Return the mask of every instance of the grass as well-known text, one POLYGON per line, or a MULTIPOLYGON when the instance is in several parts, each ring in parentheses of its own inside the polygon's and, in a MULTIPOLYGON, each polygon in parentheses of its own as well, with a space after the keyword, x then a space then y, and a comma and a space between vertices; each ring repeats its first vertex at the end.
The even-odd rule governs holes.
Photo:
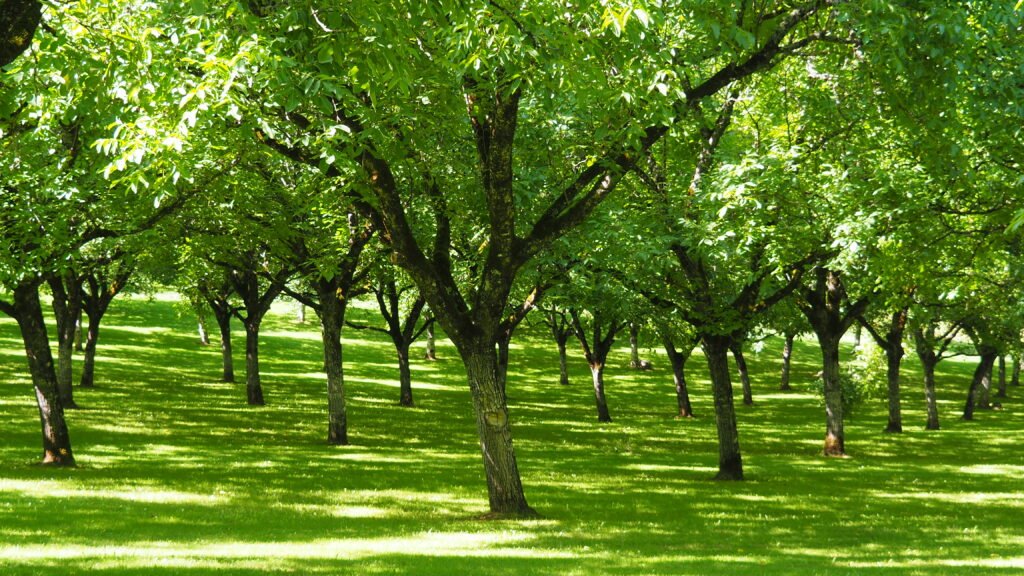
MULTIPOLYGON (((717 448, 704 362, 698 354, 688 366, 697 420, 674 420, 674 394, 665 356, 648 350, 654 372, 629 372, 627 349, 615 350, 608 373, 608 393, 614 424, 597 424, 586 365, 574 357, 571 388, 558 386, 557 357, 543 330, 516 337, 508 389, 518 456, 529 501, 544 517, 520 521, 478 521, 488 506, 467 387, 453 347, 439 342, 440 362, 416 362, 413 370, 417 409, 401 408, 390 343, 348 330, 345 350, 352 446, 332 447, 325 444, 325 386, 316 327, 298 324, 285 304, 268 317, 261 345, 267 407, 247 407, 243 384, 219 383, 219 349, 198 345, 191 318, 179 318, 167 300, 116 300, 102 332, 95 390, 75 390, 83 409, 68 414, 78 469, 55 469, 34 465, 40 454, 39 423, 14 322, 0 322, 0 575, 487 574, 575 575, 592 574, 829 574, 1019 574, 1024 567, 1024 406, 1015 387, 1001 412, 980 412, 974 422, 960 422, 958 412, 973 366, 965 361, 940 363, 939 394, 943 431, 926 432, 916 363, 907 360, 904 435, 884 435, 885 407, 875 402, 847 423, 847 459, 823 459, 824 414, 812 392, 818 354, 810 342, 797 344, 793 393, 776 392, 780 342, 749 356, 756 407, 737 406, 748 481, 715 483, 717 448)), ((371 320, 373 311, 356 307, 351 313, 371 320)))

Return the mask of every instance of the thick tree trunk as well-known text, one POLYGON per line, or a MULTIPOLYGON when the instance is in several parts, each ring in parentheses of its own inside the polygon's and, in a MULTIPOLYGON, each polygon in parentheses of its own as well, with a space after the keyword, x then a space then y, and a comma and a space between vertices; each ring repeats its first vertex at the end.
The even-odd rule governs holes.
POLYGON ((898 341, 894 343, 890 342, 885 349, 887 364, 888 410, 888 422, 884 432, 889 433, 902 433, 902 423, 900 389, 900 369, 904 350, 898 341))
POLYGON ((999 398, 1007 398, 1006 360, 1005 355, 1000 355, 998 358, 998 388, 995 396, 999 398))
POLYGON ((259 361, 259 335, 260 319, 251 318, 243 323, 246 331, 246 382, 247 400, 249 405, 258 406, 266 405, 261 384, 259 361))
POLYGON ((495 342, 462 342, 460 350, 469 381, 487 483, 491 513, 499 515, 536 515, 535 511, 527 503, 521 482, 512 439, 506 397, 499 385, 495 342))
POLYGON ((824 386, 824 399, 826 407, 826 436, 823 454, 827 456, 845 456, 845 446, 843 404, 840 376, 840 366, 839 343, 841 334, 818 334, 818 338, 821 349, 823 366, 822 375, 824 386))
POLYGON ((501 334, 498 339, 497 346, 497 376, 499 386, 503 393, 507 393, 507 379, 509 363, 509 350, 511 334, 501 334))
POLYGON ((347 303, 330 290, 320 290, 320 307, 318 311, 321 321, 325 371, 327 375, 328 443, 334 445, 345 445, 349 443, 347 433, 347 416, 346 395, 343 371, 343 351, 341 335, 347 303))
POLYGON ((411 372, 409 355, 410 343, 406 343, 400 344, 396 343, 396 350, 398 358, 399 368, 400 392, 400 400, 399 405, 407 407, 415 407, 411 382, 411 372))
POLYGON ((787 334, 785 337, 785 341, 782 356, 782 370, 779 388, 780 391, 788 391, 792 390, 790 383, 791 359, 794 342, 794 336, 787 334))
POLYGON ((592 376, 594 395, 596 404, 598 420, 600 422, 612 422, 608 408, 605 392, 603 373, 604 367, 603 363, 590 364, 592 376))
POLYGON ((990 410, 992 406, 990 401, 991 395, 991 388, 993 371, 995 360, 989 365, 986 373, 976 391, 976 405, 977 409, 986 410, 990 410))
POLYGON ((733 355, 736 365, 737 370, 741 383, 743 398, 743 404, 747 406, 753 406, 752 392, 748 369, 742 350, 742 343, 734 342, 729 347, 733 355))
POLYGON ((677 418, 694 418, 685 378, 685 365, 690 355, 691 351, 681 351, 676 348, 669 338, 664 338, 664 345, 668 359, 669 358, 672 369, 677 401, 677 418))
POLYGON ((738 433, 728 359, 729 341, 726 337, 709 335, 702 337, 702 344, 708 364, 712 386, 719 445, 719 471, 715 478, 719 480, 743 480, 743 472, 738 433))
POLYGON ((56 374, 40 300, 38 294, 38 284, 31 283, 16 286, 13 291, 13 306, 3 306, 4 311, 16 319, 21 331, 40 416, 43 446, 43 463, 58 466, 75 466, 70 439, 64 413, 64 408, 58 391, 56 374))
POLYGON ((981 359, 974 373, 968 392, 962 419, 966 421, 973 420, 974 413, 978 395, 980 389, 990 384, 992 366, 995 361, 997 354, 995 351, 986 351, 981 354, 981 359))
POLYGON ((634 369, 641 369, 642 367, 639 356, 638 343, 638 325, 634 322, 629 322, 629 337, 631 356, 630 367, 634 369))

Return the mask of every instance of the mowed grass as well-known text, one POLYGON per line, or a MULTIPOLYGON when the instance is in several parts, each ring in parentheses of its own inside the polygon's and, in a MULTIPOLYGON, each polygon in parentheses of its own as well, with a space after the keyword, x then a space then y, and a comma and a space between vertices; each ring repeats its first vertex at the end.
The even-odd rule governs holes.
MULTIPOLYGON (((1024 422, 1020 388, 1011 388, 1002 410, 981 412, 972 423, 957 418, 973 366, 969 359, 940 363, 941 432, 926 432, 917 364, 909 358, 904 375, 905 434, 884 435, 885 407, 875 400, 847 423, 847 459, 823 459, 824 414, 812 390, 819 355, 810 341, 797 345, 793 392, 777 392, 780 344, 772 340, 762 353, 749 353, 756 407, 737 406, 747 482, 715 483, 717 448, 706 366, 697 354, 687 367, 697 419, 676 420, 674 392, 665 355, 645 350, 656 370, 640 374, 626 369, 628 350, 618 348, 608 368, 608 393, 614 424, 597 423, 587 366, 574 354, 571 387, 559 386, 555 348, 540 329, 522 331, 513 342, 509 395, 517 452, 528 499, 543 517, 523 521, 478 519, 487 509, 486 490, 464 373, 452 345, 439 341, 440 362, 422 362, 419 344, 413 371, 417 408, 398 407, 397 372, 390 343, 365 332, 346 331, 345 356, 352 446, 336 447, 325 443, 326 399, 316 324, 297 324, 291 307, 280 303, 265 324, 261 346, 267 407, 245 405, 242 332, 235 333, 237 384, 220 383, 219 348, 199 346, 191 317, 179 317, 171 301, 138 297, 115 300, 102 333, 95 390, 75 389, 81 409, 67 414, 79 468, 57 469, 34 465, 41 452, 38 418, 16 325, 8 319, 0 320, 0 574, 236 575, 249 574, 568 574, 831 574, 1020 574, 1024 567, 1024 422)), ((373 309, 355 307, 350 314, 373 322, 373 309)))

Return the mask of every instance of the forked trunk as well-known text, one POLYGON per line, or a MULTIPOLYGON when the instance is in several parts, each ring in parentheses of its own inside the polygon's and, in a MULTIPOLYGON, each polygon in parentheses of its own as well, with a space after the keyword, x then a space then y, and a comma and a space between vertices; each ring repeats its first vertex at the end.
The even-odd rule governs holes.
POLYGON ((885 349, 887 364, 888 408, 888 421, 885 433, 902 433, 901 403, 900 392, 900 369, 904 350, 899 342, 890 343, 885 349))
POLYGON ((536 513, 527 503, 521 482, 513 444, 505 394, 499 385, 495 342, 482 342, 462 343, 460 349, 469 382, 487 483, 491 514, 502 515, 535 515, 536 513))
POLYGON ((712 386, 719 446, 719 471, 715 478, 719 480, 743 480, 743 472, 735 411, 728 359, 729 341, 726 337, 709 335, 702 337, 702 344, 708 364, 712 386))
POLYGON ((782 370, 779 388, 780 391, 788 391, 792 390, 790 383, 791 358, 794 342, 794 336, 787 334, 785 337, 785 341, 782 356, 782 370))
POLYGON ((259 360, 259 332, 260 320, 251 320, 244 322, 246 333, 246 382, 247 400, 249 405, 258 406, 266 405, 261 384, 259 360))
POLYGON ((42 431, 43 451, 42 463, 59 466, 74 466, 75 462, 71 446, 69 434, 64 414, 64 408, 59 395, 54 364, 36 284, 23 284, 15 287, 13 291, 13 306, 3 308, 17 320, 21 331, 38 406, 42 431))
POLYGON ((58 355, 56 374, 58 390, 64 409, 74 409, 78 407, 73 397, 73 387, 72 360, 73 356, 76 322, 81 312, 81 304, 80 287, 76 279, 70 278, 55 277, 50 279, 49 284, 53 295, 52 306, 57 327, 58 355))
POLYGON ((694 417, 685 379, 685 365, 690 355, 690 351, 676 349, 671 340, 666 338, 664 341, 665 352, 671 364, 676 394, 678 412, 676 418, 692 418, 694 417))
POLYGON ((737 370, 741 383, 743 398, 743 404, 747 406, 753 406, 752 392, 748 369, 742 350, 742 344, 738 342, 733 342, 729 348, 733 355, 736 365, 737 370))
POLYGON ((324 353, 324 365, 327 377, 328 433, 327 442, 332 445, 348 445, 346 395, 343 371, 343 349, 341 341, 341 335, 346 307, 346 303, 340 299, 331 290, 320 292, 320 308, 318 312, 321 318, 322 338, 324 353))
POLYGON ((603 363, 590 364, 593 386, 598 418, 598 422, 612 422, 608 408, 605 392, 603 373, 604 367, 603 363))

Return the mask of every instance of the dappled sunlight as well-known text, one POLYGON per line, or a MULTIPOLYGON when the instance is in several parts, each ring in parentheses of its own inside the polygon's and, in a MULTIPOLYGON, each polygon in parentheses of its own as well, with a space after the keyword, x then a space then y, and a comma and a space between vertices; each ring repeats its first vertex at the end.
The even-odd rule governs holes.
POLYGON ((60 482, 38 480, 30 482, 0 479, 0 492, 10 492, 22 497, 41 498, 96 498, 120 500, 127 502, 156 503, 181 503, 211 505, 221 503, 227 500, 224 494, 203 494, 169 491, 149 488, 142 486, 119 490, 109 489, 72 488, 60 482))

